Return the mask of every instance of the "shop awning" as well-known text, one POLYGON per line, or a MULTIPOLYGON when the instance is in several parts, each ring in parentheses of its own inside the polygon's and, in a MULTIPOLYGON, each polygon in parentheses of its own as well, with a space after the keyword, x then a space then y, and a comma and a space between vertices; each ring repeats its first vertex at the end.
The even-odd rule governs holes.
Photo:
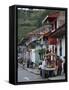
POLYGON ((64 34, 65 36, 65 24, 63 25, 57 29, 53 32, 52 31, 48 37, 55 38, 59 38, 63 36, 64 34))
POLYGON ((57 39, 55 38, 48 38, 48 44, 51 45, 56 45, 57 43, 57 39))

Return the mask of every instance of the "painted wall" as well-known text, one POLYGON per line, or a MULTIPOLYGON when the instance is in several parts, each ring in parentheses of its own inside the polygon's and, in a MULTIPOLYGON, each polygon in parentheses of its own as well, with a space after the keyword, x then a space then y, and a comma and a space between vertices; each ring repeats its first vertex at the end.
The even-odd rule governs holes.
MULTIPOLYGON (((66 56, 65 55, 65 36, 63 36, 62 41, 62 57, 66 56)), ((57 45, 57 55, 60 56, 60 41, 57 45)))
POLYGON ((35 63, 35 49, 31 49, 30 56, 31 61, 35 63))
POLYGON ((37 64, 40 62, 40 55, 39 57, 38 49, 31 49, 30 56, 31 61, 37 64))
POLYGON ((57 56, 60 56, 60 50, 59 52, 60 48, 60 41, 57 45, 57 56))
POLYGON ((65 22, 65 12, 61 12, 57 19, 57 28, 58 28, 64 24, 65 22))
POLYGON ((62 40, 62 56, 65 56, 65 35, 62 40))

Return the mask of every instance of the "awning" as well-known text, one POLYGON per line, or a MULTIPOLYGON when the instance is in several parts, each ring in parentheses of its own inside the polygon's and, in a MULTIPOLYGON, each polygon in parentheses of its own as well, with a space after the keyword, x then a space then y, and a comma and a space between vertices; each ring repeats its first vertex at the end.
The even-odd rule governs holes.
POLYGON ((64 34, 65 36, 65 24, 63 25, 57 29, 53 32, 50 33, 49 37, 54 38, 59 38, 63 36, 64 34))
POLYGON ((48 44, 51 45, 56 45, 57 43, 57 39, 55 38, 48 38, 48 44))
POLYGON ((56 21, 57 17, 59 16, 59 12, 55 12, 51 13, 45 17, 43 21, 42 20, 42 24, 48 20, 50 22, 56 21))

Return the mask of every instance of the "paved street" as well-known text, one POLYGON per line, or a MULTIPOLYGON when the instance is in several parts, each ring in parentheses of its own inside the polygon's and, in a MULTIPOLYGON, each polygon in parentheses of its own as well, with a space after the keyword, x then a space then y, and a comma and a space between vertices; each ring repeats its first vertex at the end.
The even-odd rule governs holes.
POLYGON ((40 75, 32 73, 29 71, 25 70, 20 66, 18 66, 18 82, 29 81, 34 81, 47 80, 56 80, 65 79, 65 75, 53 77, 50 77, 47 79, 48 78, 42 79, 42 77, 40 77, 40 75))
POLYGON ((27 81, 33 81, 37 80, 41 80, 43 79, 39 76, 41 75, 37 75, 25 70, 20 67, 18 69, 18 82, 27 81))

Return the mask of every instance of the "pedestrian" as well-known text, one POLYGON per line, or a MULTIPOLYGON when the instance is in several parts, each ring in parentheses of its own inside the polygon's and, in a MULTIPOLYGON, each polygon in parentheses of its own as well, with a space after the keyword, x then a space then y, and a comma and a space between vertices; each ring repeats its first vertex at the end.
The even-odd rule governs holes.
POLYGON ((42 62, 40 63, 39 64, 40 76, 42 76, 42 62))
POLYGON ((30 54, 28 50, 27 49, 26 56, 27 64, 27 68, 31 67, 30 66, 30 54))
POLYGON ((58 56, 57 63, 58 68, 57 73, 59 75, 61 75, 62 69, 62 61, 58 56))
POLYGON ((45 56, 44 59, 42 63, 41 70, 42 68, 42 78, 45 78, 46 72, 45 68, 47 67, 47 60, 45 56))
POLYGON ((65 58, 61 56, 62 62, 62 74, 64 74, 64 70, 65 62, 65 58))

